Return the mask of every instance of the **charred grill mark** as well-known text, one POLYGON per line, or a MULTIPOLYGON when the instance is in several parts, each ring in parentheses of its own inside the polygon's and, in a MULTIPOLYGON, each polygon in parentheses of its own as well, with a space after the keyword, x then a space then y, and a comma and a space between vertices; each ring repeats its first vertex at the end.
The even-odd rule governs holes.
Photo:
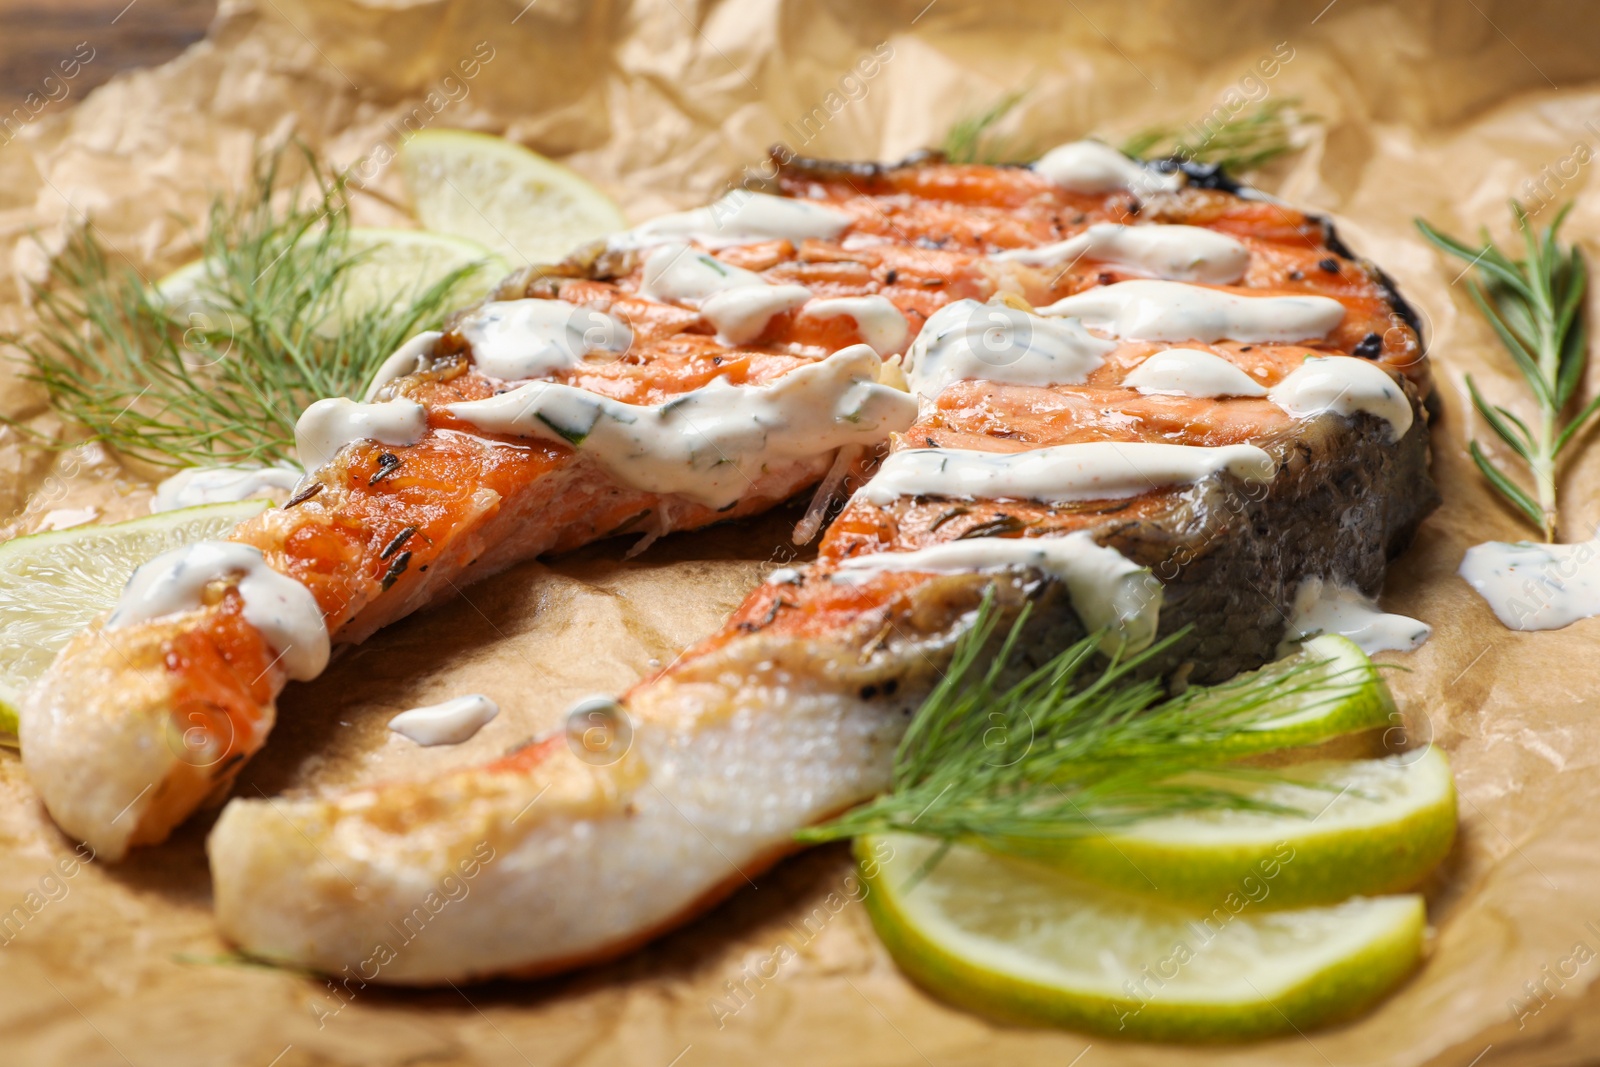
POLYGON ((957 540, 994 536, 1021 531, 1030 524, 1014 515, 1000 514, 987 521, 976 524, 958 535, 957 540))
POLYGON ((403 551, 392 560, 381 581, 382 590, 387 591, 406 570, 412 556, 411 551, 403 551))
POLYGON ((1367 334, 1353 349, 1353 356, 1369 359, 1375 359, 1382 354, 1383 339, 1380 334, 1373 332, 1367 334))
POLYGON ((403 461, 392 453, 384 452, 379 455, 377 461, 379 469, 369 478, 367 485, 371 486, 386 478, 397 470, 403 461))
POLYGON ((317 481, 296 493, 283 505, 285 509, 293 508, 319 494, 325 487, 324 483, 317 481))
POLYGON ((418 530, 417 525, 409 525, 403 529, 384 547, 379 556, 380 560, 387 560, 399 550, 418 530))
POLYGON ((752 622, 748 621, 739 623, 737 629, 747 633, 754 633, 764 628, 772 623, 781 609, 785 607, 794 607, 798 605, 776 596, 764 617, 758 621, 752 622))
POLYGON ((938 530, 943 525, 953 519, 969 513, 970 509, 961 506, 957 506, 948 510, 943 513, 932 522, 929 527, 930 532, 938 530))

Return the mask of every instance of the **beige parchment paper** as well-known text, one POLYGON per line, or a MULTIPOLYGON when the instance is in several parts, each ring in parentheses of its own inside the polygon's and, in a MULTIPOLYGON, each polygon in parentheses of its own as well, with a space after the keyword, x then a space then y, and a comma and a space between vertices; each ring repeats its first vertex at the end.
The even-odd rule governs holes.
MULTIPOLYGON (((0 327, 27 328, 26 288, 64 227, 85 217, 150 278, 193 258, 195 221, 214 191, 239 186, 255 151, 297 135, 339 166, 366 167, 377 193, 401 195, 387 157, 406 128, 458 126, 505 134, 567 161, 616 196, 633 220, 710 198, 779 140, 808 155, 888 159, 939 140, 950 123, 1022 85, 1030 92, 1003 132, 1037 148, 1093 132, 1115 138, 1154 120, 1187 123, 1241 100, 1296 96, 1324 121, 1302 153, 1263 174, 1260 184, 1294 203, 1336 215, 1348 244, 1391 270, 1426 322, 1444 411, 1433 440, 1444 504, 1392 572, 1386 605, 1434 624, 1436 636, 1392 678, 1414 732, 1450 753, 1461 790, 1461 838, 1428 894, 1434 946, 1424 970, 1369 1016, 1345 1026, 1251 1046, 1192 1050, 995 1026, 934 1001, 899 975, 849 896, 842 848, 796 856, 699 921, 620 963, 553 980, 404 993, 357 987, 338 998, 322 979, 230 961, 210 922, 203 818, 119 867, 77 862, 30 792, 14 753, 0 754, 0 914, 23 906, 27 922, 0 935, 0 1062, 23 1065, 429 1065, 992 1064, 1571 1064, 1593 1062, 1600 1035, 1600 834, 1600 619, 1544 635, 1506 632, 1453 572, 1470 543, 1525 535, 1476 477, 1463 448, 1475 427, 1462 376, 1516 408, 1522 396, 1489 332, 1468 308, 1457 271, 1419 240, 1410 220, 1420 214, 1455 232, 1507 231, 1506 198, 1579 202, 1568 231, 1596 254, 1600 217, 1590 156, 1600 151, 1600 10, 1555 0, 1118 2, 695 0, 244 0, 227 3, 207 39, 164 67, 123 75, 74 106, 51 105, 0 149, 0 327)), ((794 513, 665 541, 625 564, 619 542, 520 567, 345 653, 322 679, 286 692, 277 733, 237 786, 245 796, 419 774, 493 754, 551 725, 574 697, 623 687, 717 625, 785 543, 794 513), (492 694, 505 711, 474 740, 455 749, 416 749, 383 728, 395 710, 472 690, 492 694)), ((39 529, 53 510, 90 508, 112 520, 144 512, 150 483, 92 445, 57 455, 24 448, 10 432, 0 439, 0 518, 6 535, 39 529)), ((1600 450, 1573 462, 1565 486, 1570 532, 1581 537, 1600 520, 1600 450)), ((0 371, 0 410, 66 435, 10 367, 0 371)), ((357 198, 358 224, 407 224, 377 195, 357 198)))

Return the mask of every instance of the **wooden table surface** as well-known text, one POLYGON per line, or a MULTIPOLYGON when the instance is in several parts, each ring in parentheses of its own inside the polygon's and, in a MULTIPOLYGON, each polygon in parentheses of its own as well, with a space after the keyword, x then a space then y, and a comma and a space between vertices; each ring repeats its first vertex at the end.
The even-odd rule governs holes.
POLYGON ((124 69, 157 65, 171 58, 202 37, 218 6, 214 0, 75 0, 0 0, 0 119, 20 108, 56 107, 75 100, 124 69), (75 76, 63 78, 63 71, 76 68, 75 76))

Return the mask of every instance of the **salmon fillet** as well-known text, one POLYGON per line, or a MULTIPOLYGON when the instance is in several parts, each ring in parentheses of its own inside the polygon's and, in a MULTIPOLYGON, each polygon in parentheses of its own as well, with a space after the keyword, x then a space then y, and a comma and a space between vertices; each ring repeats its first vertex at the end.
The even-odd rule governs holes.
MULTIPOLYGON (((968 549, 1036 551, 1070 544, 1079 556, 1114 553, 1145 598, 1113 621, 1148 624, 1141 641, 1194 626, 1155 666, 1195 680, 1217 680, 1272 657, 1296 584, 1308 576, 1335 578, 1371 592, 1436 500, 1428 469, 1428 369, 1412 316, 1381 272, 1349 254, 1324 220, 1231 189, 1203 167, 1095 191, 1065 188, 1044 169, 948 165, 927 157, 897 166, 794 161, 779 170, 777 193, 848 213, 852 225, 834 241, 754 242, 720 253, 726 260, 830 294, 886 294, 917 329, 949 307, 1010 308, 1088 368, 1072 380, 1030 384, 1001 361, 927 386, 915 424, 894 437, 890 456, 829 527, 814 563, 772 574, 715 634, 610 704, 580 709, 611 723, 610 742, 593 751, 560 735, 535 740, 496 762, 422 781, 228 804, 208 841, 221 930, 249 954, 380 983, 423 984, 502 974, 542 974, 615 956, 705 908, 793 848, 793 832, 886 789, 896 742, 987 595, 1006 621, 1032 603, 1024 666, 1038 663, 1085 633, 1086 599, 1072 577, 1040 564, 973 564, 968 549), (1149 291, 1150 266, 1112 251, 1144 241, 1151 226, 1189 226, 1233 239, 1248 253, 1230 282, 1195 283, 1204 299, 1295 297, 1283 307, 1325 315, 1321 334, 1263 342, 1220 336, 1148 339, 1079 333, 1030 312, 1087 296, 1149 291), (1065 495, 928 489, 917 473, 1044 459, 1032 473, 1046 482, 1077 457, 1124 456, 1203 464, 1199 474, 1162 480, 1142 458, 1134 481, 1065 495), (1370 406, 1301 410, 1283 400, 1285 383, 1328 359, 1377 379, 1370 406), (1134 387, 1130 376, 1179 347, 1250 395, 1196 396, 1134 387), (455 881, 470 885, 470 898, 435 910, 423 902, 455 881), (1050 249, 1087 235, 1096 252, 1052 263, 1050 249)), ((563 298, 638 287, 637 255, 598 247, 519 283, 516 291, 563 298)), ((915 389, 939 339, 924 335, 901 365, 915 389)))

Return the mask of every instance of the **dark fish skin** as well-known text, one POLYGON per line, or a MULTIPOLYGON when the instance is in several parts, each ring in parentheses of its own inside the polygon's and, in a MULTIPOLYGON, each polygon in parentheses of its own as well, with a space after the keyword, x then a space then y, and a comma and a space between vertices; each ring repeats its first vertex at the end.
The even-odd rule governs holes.
MULTIPOLYGON (((1271 483, 1251 487, 1221 473, 1167 497, 1158 510, 1127 521, 1113 515, 1088 527, 1098 541, 1149 567, 1165 586, 1159 633, 1163 637, 1192 626, 1191 632, 1150 663, 1150 670, 1209 684, 1268 662, 1283 637, 1298 582, 1307 577, 1334 577, 1373 596, 1380 591, 1388 563, 1407 548, 1418 526, 1439 500, 1428 470, 1428 430, 1421 417, 1397 443, 1389 441, 1386 424, 1372 417, 1327 415, 1303 422, 1276 440, 1258 442, 1278 464, 1271 483)), ((804 639, 818 668, 849 685, 914 707, 946 665, 955 634, 963 628, 993 576, 945 576, 902 583, 829 634, 824 626, 807 627, 804 639)), ((1025 642, 1034 664, 1085 635, 1058 583, 1036 573, 1000 585, 1014 594, 1001 599, 1002 618, 1014 614, 1025 595, 1041 598, 1039 631, 1025 642)), ((752 594, 706 651, 734 642, 759 642, 769 650, 794 639, 783 631, 786 612, 771 610, 774 601, 804 602, 809 587, 827 584, 825 574, 809 572, 798 585, 766 585, 752 594)))

